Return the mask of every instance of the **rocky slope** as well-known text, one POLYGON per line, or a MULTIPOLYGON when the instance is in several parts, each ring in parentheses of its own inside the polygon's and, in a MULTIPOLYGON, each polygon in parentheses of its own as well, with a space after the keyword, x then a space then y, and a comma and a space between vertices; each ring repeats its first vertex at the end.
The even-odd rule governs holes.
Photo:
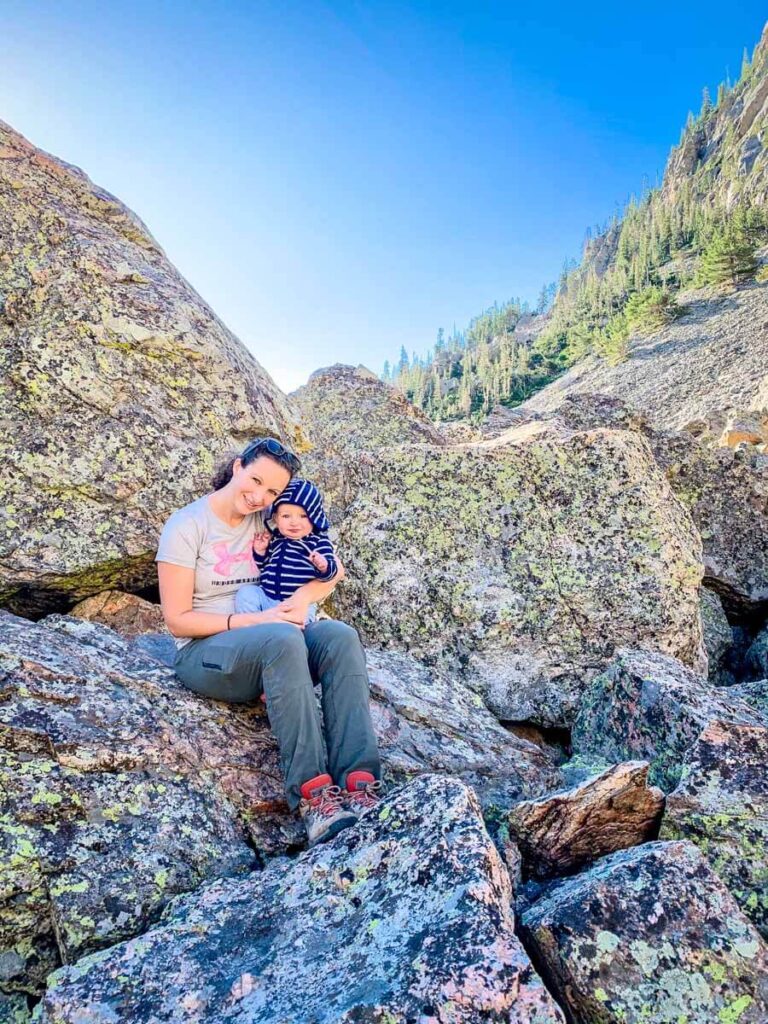
MULTIPOLYGON (((687 289, 675 294, 684 315, 661 329, 644 331, 630 338, 626 359, 613 366, 593 355, 585 357, 523 405, 530 411, 552 411, 570 394, 599 393, 618 398, 647 414, 656 428, 667 429, 718 422, 720 433, 730 414, 757 413, 755 420, 765 442, 765 413, 768 406, 768 380, 764 371, 768 341, 768 299, 765 284, 752 283, 734 292, 690 288, 702 249, 710 236, 702 228, 708 218, 723 219, 726 225, 747 207, 762 215, 768 196, 768 159, 764 138, 768 121, 768 25, 735 86, 722 87, 716 103, 705 103, 698 117, 690 120, 668 160, 662 187, 649 194, 641 205, 629 208, 624 222, 616 224, 586 247, 581 265, 574 273, 573 286, 588 280, 605 282, 621 263, 643 251, 647 262, 637 271, 644 285, 688 283, 687 289), (623 237, 625 226, 634 217, 634 235, 623 237)), ((614 298, 624 303, 629 290, 640 290, 641 283, 624 281, 614 298)), ((568 302, 569 286, 555 304, 554 317, 568 302)), ((764 245, 765 231, 752 236, 764 245)), ((579 321, 578 313, 571 310, 570 323, 579 321)), ((765 248, 757 255, 765 262, 765 248)))
POLYGON ((682 429, 688 426, 700 429, 711 420, 720 420, 722 430, 731 409, 764 413, 768 406, 768 284, 754 284, 727 295, 705 288, 680 294, 680 300, 686 311, 680 319, 652 334, 631 338, 627 359, 615 366, 593 355, 582 360, 522 405, 520 412, 537 413, 555 411, 566 397, 583 394, 602 394, 616 398, 644 414, 657 429, 682 429))
POLYGON ((39 624, 0 615, 0 845, 0 986, 6 1019, 23 1024, 27 998, 42 995, 41 1020, 220 1020, 244 1011, 254 1020, 372 1021, 405 1024, 417 1013, 442 1024, 502 1019, 530 1024, 564 1020, 558 1001, 576 1021, 668 1021, 671 1010, 705 1024, 726 1009, 758 1024, 767 1011, 764 945, 766 849, 760 838, 761 754, 768 732, 762 711, 696 677, 670 658, 624 654, 582 700, 574 745, 583 759, 589 736, 624 745, 601 751, 616 766, 566 792, 548 754, 504 730, 456 681, 429 674, 406 656, 370 651, 373 709, 391 794, 376 811, 326 846, 289 860, 275 856, 301 840, 282 802, 275 745, 260 707, 218 705, 184 691, 145 645, 87 621, 55 616, 39 624), (654 843, 664 796, 646 785, 649 762, 620 763, 640 753, 683 774, 664 819, 666 832, 688 842, 654 843), (645 688, 645 696, 610 699, 617 678, 645 688), (715 752, 729 715, 735 731, 721 759, 715 752), (585 726, 601 702, 611 711, 596 729, 585 726), (646 922, 650 905, 661 916, 652 930, 646 922), (707 927, 711 919, 727 922, 727 933, 707 927), (688 744, 704 728, 698 748, 688 744))
POLYGON ((730 203, 745 195, 760 205, 768 201, 768 157, 765 146, 765 130, 768 124, 768 25, 766 25, 751 58, 735 86, 724 94, 709 112, 703 111, 698 124, 686 131, 680 144, 673 150, 665 170, 662 192, 665 202, 672 203, 681 192, 688 190, 730 203))
MULTIPOLYGON (((493 307, 471 321, 465 333, 395 371, 395 381, 436 419, 486 415, 498 403, 517 403, 543 388, 527 405, 532 410, 554 409, 564 394, 598 392, 616 396, 649 413, 659 428, 679 427, 711 415, 727 417, 730 411, 765 411, 765 289, 752 286, 745 295, 696 290, 702 268, 716 255, 710 248, 739 242, 737 279, 754 282, 756 266, 766 262, 768 178, 768 24, 750 60, 745 60, 737 82, 723 82, 712 101, 706 92, 699 115, 690 114, 678 145, 671 149, 662 185, 631 199, 622 214, 586 242, 579 263, 564 271, 543 314, 522 314, 518 302, 493 307), (681 322, 655 331, 681 310, 685 311, 681 322)), ((734 281, 734 265, 722 279, 734 281)), ((763 283, 767 272, 762 269, 756 280, 763 283)))
POLYGON ((75 168, 39 150, 0 121, 0 405, 2 416, 0 447, 0 602, 26 614, 61 608, 117 584, 136 589, 154 582, 153 556, 159 527, 171 511, 206 489, 215 461, 265 431, 294 440, 294 424, 285 399, 255 360, 176 271, 138 217, 75 168))
MULTIPOLYGON (((208 878, 240 874, 303 842, 301 827, 285 806, 276 745, 262 707, 228 706, 200 699, 178 684, 172 671, 146 652, 146 648, 97 624, 55 615, 38 624, 0 612, 0 828, 5 854, 0 867, 0 962, 11 990, 35 992, 53 967, 143 931, 175 893, 192 890, 208 878)), ((430 770, 442 770, 471 784, 488 807, 542 794, 559 783, 559 774, 550 756, 535 745, 508 733, 462 686, 429 673, 411 659, 380 653, 370 655, 374 721, 390 781, 398 783, 430 770)))
MULTIPOLYGON (((329 460, 345 487, 336 491, 331 475, 325 477, 334 503, 344 514, 337 534, 349 577, 334 597, 334 611, 354 624, 369 643, 408 651, 465 679, 500 718, 556 726, 569 725, 581 690, 621 644, 646 642, 703 670, 704 658, 698 612, 698 591, 702 570, 698 535, 656 466, 644 438, 624 430, 594 430, 562 436, 525 435, 467 444, 391 444, 392 431, 407 437, 408 422, 391 402, 381 401, 376 415, 369 407, 364 437, 338 433, 329 460)), ((305 400, 302 423, 310 441, 330 434, 326 410, 355 400, 348 370, 325 373, 322 394, 311 407, 305 400)), ((329 450, 321 443, 313 456, 321 461, 329 450)), ((378 382, 383 398, 394 390, 378 382)))
POLYGON ((0 132, 0 227, 11 241, 0 262, 2 386, 8 418, 1 483, 6 534, 0 603, 32 613, 96 596, 38 622, 0 611, 0 1023, 46 1024, 257 1021, 389 1024, 569 1023, 586 1024, 756 1024, 768 1019, 764 819, 768 681, 755 675, 768 661, 768 640, 758 620, 765 603, 764 495, 754 443, 749 456, 657 429, 615 401, 566 401, 555 418, 518 414, 510 426, 446 436, 363 368, 323 370, 288 403, 169 265, 141 223, 72 168, 43 155, 3 126, 0 132), (125 592, 144 585, 163 514, 203 492, 213 453, 262 429, 281 433, 307 450, 307 465, 326 490, 348 579, 334 595, 334 609, 357 624, 367 640, 372 709, 389 791, 384 802, 326 846, 306 852, 299 823, 284 804, 276 747, 262 707, 206 701, 183 689, 168 666, 170 637, 158 632, 157 608, 125 592), (719 590, 732 622, 712 590, 701 605, 701 579, 719 590))

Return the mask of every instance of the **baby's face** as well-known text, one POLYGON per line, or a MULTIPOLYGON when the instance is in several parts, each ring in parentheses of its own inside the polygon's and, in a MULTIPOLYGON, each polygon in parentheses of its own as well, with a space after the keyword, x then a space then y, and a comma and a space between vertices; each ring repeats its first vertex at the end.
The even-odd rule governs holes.
POLYGON ((279 506, 275 515, 275 524, 278 531, 282 536, 293 539, 300 539, 312 533, 312 525, 306 512, 301 506, 289 504, 284 504, 279 506))

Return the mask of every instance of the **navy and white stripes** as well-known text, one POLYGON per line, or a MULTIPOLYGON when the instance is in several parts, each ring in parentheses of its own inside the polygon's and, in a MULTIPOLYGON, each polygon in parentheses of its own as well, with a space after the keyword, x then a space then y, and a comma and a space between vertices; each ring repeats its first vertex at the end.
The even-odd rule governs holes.
POLYGON ((254 559, 260 570, 259 584, 267 595, 276 600, 284 600, 290 596, 302 585, 315 579, 327 581, 335 577, 338 571, 338 566, 331 543, 327 537, 312 534, 299 540, 276 535, 272 537, 266 554, 262 556, 254 551, 254 559), (309 554, 313 551, 319 551, 328 561, 328 567, 324 573, 320 573, 309 560, 309 554))

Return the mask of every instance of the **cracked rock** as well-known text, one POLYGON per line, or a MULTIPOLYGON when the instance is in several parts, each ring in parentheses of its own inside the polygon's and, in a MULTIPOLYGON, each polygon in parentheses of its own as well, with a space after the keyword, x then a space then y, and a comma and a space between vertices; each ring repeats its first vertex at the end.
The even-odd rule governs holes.
POLYGON ((266 1024, 289 1021, 404 1023, 415 1020, 448 1020, 460 1024, 499 1020, 517 1024, 555 1024, 564 1018, 536 974, 514 933, 509 877, 483 825, 474 793, 457 780, 425 775, 387 799, 352 828, 293 861, 275 864, 245 880, 222 880, 171 903, 160 925, 138 938, 55 972, 41 1006, 40 1024, 74 1024, 86 1018, 93 1024, 118 1024, 137 1020, 188 1021, 191 1013, 200 1024, 237 1017, 266 1024))
POLYGON ((582 700, 572 736, 574 752, 581 755, 595 755, 615 762, 633 758, 643 758, 651 762, 650 779, 666 791, 673 789, 679 779, 686 752, 709 722, 719 720, 762 725, 761 714, 732 692, 734 688, 715 687, 673 658, 653 651, 626 649, 619 652, 610 667, 594 681, 582 700))
POLYGON ((575 1024, 668 1024, 680 1021, 696 1024, 733 1021, 739 1024, 763 1024, 768 1017, 768 947, 694 845, 686 842, 655 842, 610 855, 585 872, 552 887, 522 914, 521 935, 552 989, 568 1008, 575 1024))
POLYGON ((628 762, 613 767, 573 789, 560 791, 538 799, 519 802, 507 814, 507 825, 510 838, 521 851, 525 876, 543 878, 568 874, 609 853, 645 842, 656 835, 664 803, 663 793, 657 788, 647 786, 648 764, 644 762, 628 762))
POLYGON ((660 837, 667 839, 687 839, 699 846, 713 869, 723 880, 744 911, 753 921, 765 938, 768 934, 768 728, 719 722, 711 722, 686 756, 680 783, 668 797, 660 837))

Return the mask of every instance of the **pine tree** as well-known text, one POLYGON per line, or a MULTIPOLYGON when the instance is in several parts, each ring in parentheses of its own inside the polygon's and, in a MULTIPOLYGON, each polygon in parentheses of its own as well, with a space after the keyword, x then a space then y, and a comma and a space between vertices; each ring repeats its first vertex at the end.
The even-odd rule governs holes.
POLYGON ((754 275, 758 266, 754 243, 747 238, 744 233, 733 229, 718 229, 712 236, 701 258, 699 277, 703 283, 716 285, 730 283, 736 286, 741 282, 754 275))
POLYGON ((744 47, 741 67, 740 78, 743 82, 748 77, 751 69, 751 66, 747 48, 744 47))
POLYGON ((471 376, 469 370, 469 360, 465 359, 459 394, 459 407, 461 412, 466 416, 470 415, 472 404, 472 395, 471 376))
POLYGON ((702 104, 700 114, 700 119, 703 120, 708 117, 712 110, 712 103, 708 87, 704 86, 702 93, 702 104))

